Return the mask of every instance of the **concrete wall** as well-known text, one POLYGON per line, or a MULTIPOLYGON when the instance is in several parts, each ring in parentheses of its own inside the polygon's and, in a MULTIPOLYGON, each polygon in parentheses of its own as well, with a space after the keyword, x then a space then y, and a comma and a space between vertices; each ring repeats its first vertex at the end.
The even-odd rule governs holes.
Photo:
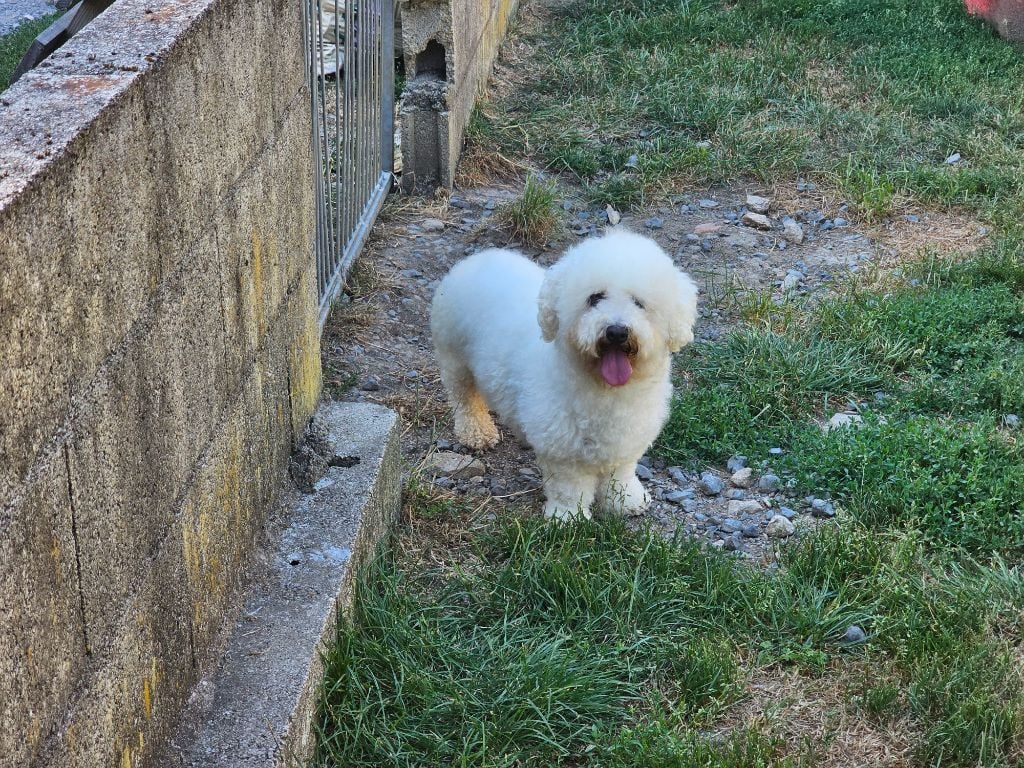
POLYGON ((312 164, 301 36, 301 5, 293 0, 120 0, 55 56, 0 96, 0 724, 0 763, 4 766, 139 766, 166 737, 193 682, 209 663, 237 581, 286 470, 287 456, 313 409, 320 387, 313 234, 312 164))
POLYGON ((406 84, 400 107, 400 119, 402 128, 403 188, 408 191, 437 184, 450 188, 463 143, 464 133, 477 98, 481 95, 518 0, 403 0, 400 7, 402 23, 401 38, 406 77, 406 84))

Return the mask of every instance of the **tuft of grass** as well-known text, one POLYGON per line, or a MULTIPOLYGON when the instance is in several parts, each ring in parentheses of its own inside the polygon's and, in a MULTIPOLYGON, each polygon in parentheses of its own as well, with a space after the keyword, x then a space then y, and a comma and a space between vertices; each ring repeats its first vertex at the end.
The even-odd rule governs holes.
POLYGON ((10 84, 10 79, 16 68, 36 37, 54 22, 61 14, 52 14, 24 22, 6 34, 0 36, 0 91, 6 90, 10 84))
POLYGON ((544 182, 532 175, 528 177, 522 193, 517 199, 505 204, 495 212, 495 222, 513 238, 529 245, 543 245, 558 229, 560 222, 555 206, 557 190, 554 182, 544 182))

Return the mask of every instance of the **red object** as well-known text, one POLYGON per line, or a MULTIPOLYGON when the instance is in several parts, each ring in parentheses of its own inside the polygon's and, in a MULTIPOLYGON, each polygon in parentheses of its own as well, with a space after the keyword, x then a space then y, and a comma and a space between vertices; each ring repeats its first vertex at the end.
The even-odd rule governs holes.
POLYGON ((986 20, 997 29, 1000 35, 1009 40, 1018 41, 1024 41, 1024 0, 964 0, 965 9, 972 15, 978 16, 986 20))

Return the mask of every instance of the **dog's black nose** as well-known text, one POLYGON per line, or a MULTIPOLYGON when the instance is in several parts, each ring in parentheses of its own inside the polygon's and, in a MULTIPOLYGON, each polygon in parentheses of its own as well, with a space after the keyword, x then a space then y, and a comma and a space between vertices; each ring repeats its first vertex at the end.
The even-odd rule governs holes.
POLYGON ((629 335, 629 329, 625 325, 613 325, 606 327, 605 336, 609 343, 619 345, 624 344, 628 341, 629 335))

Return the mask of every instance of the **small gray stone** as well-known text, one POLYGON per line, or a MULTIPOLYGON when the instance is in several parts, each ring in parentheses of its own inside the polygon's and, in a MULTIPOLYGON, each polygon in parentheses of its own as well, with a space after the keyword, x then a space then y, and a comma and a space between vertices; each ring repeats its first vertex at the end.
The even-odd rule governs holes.
POLYGON ((863 417, 855 413, 849 413, 841 412, 833 415, 823 427, 823 431, 829 432, 835 429, 848 428, 857 428, 863 423, 863 417))
POLYGON ((787 271, 786 275, 781 282, 780 288, 785 294, 796 290, 805 276, 803 273, 792 269, 787 271))
POLYGON ((796 512, 792 509, 786 506, 781 506, 778 510, 778 514, 788 519, 791 519, 796 516, 796 512))
POLYGON ((433 232, 444 231, 445 225, 442 220, 434 218, 426 218, 419 224, 424 231, 433 232))
POLYGON ((730 478, 730 482, 735 486, 739 488, 749 488, 753 483, 753 474, 752 469, 748 467, 744 467, 733 473, 730 478))
POLYGON ((653 466, 653 460, 649 455, 644 455, 638 460, 638 464, 642 465, 649 468, 653 466))
POLYGON ((1002 418, 1002 425, 1008 429, 1019 429, 1021 421, 1019 416, 1015 414, 1005 414, 1002 418))
POLYGON ((675 490, 668 491, 662 494, 662 499, 670 503, 678 505, 691 498, 692 498, 692 494, 688 495, 685 491, 677 489, 675 490))
POLYGON ((443 489, 450 489, 454 486, 454 482, 451 478, 447 477, 439 477, 434 479, 433 483, 436 486, 443 489))
POLYGON ((763 508, 760 502, 755 499, 747 500, 733 500, 728 502, 728 514, 733 517, 738 517, 756 514, 760 514, 763 508))
POLYGON ((411 370, 406 373, 406 377, 410 379, 415 379, 419 378, 420 373, 416 370, 411 370))
POLYGON ((775 474, 768 473, 760 477, 757 483, 757 489, 768 494, 776 491, 781 487, 781 479, 775 474))
POLYGON ((769 522, 766 528, 767 535, 772 538, 787 538, 795 533, 795 525, 785 517, 777 514, 769 522))
POLYGON ((749 209, 755 213, 760 214, 766 214, 770 208, 771 202, 768 198, 756 195, 748 194, 746 198, 746 204, 749 209))
POLYGON ((752 212, 747 212, 742 215, 741 222, 746 226, 762 230, 771 230, 773 226, 771 221, 767 216, 752 212))
POLYGON ((779 447, 773 447, 769 449, 769 454, 773 456, 780 456, 784 454, 784 450, 779 447))
POLYGON ((947 165, 953 165, 959 163, 962 159, 962 155, 958 152, 954 152, 947 157, 945 161, 947 165))
POLYGON ((731 533, 739 531, 743 528, 743 524, 739 519, 729 517, 722 521, 721 530, 727 533, 731 533))
POLYGON ((636 469, 636 477, 642 481, 649 481, 653 478, 653 474, 651 470, 647 467, 642 464, 637 464, 636 469))
POLYGON ((664 220, 659 217, 651 217, 644 222, 646 227, 653 229, 661 229, 664 225, 664 220))
POLYGON ((698 203, 699 207, 703 209, 710 209, 717 208, 719 205, 718 201, 711 199, 701 199, 698 203))
POLYGON ((690 478, 679 466, 669 466, 666 471, 673 481, 680 485, 685 485, 690 482, 690 478))
POLYGON ((855 624, 849 626, 844 633, 842 641, 847 644, 856 644, 863 643, 866 639, 866 634, 862 628, 855 624))
POLYGON ((829 502, 825 500, 816 498, 811 503, 811 515, 816 518, 823 519, 830 519, 836 516, 836 512, 834 506, 829 502))
POLYGON ((798 245, 803 243, 804 237, 804 232, 802 227, 797 221, 790 217, 783 218, 783 237, 789 242, 798 245))
POLYGON ((727 463, 727 467, 730 473, 734 473, 745 467, 746 467, 747 458, 746 456, 737 454, 728 459, 727 463))
POLYGON ((379 391, 381 386, 379 380, 374 376, 369 376, 360 388, 364 391, 371 392, 379 391))
POLYGON ((699 484, 701 489, 706 495, 713 496, 718 495, 725 487, 723 481, 716 475, 710 472, 705 472, 701 474, 699 484))
POLYGON ((759 526, 755 525, 745 525, 742 529, 741 533, 744 537, 749 538, 755 538, 759 537, 761 532, 759 526))
POLYGON ((440 451, 449 451, 452 449, 453 445, 451 441, 444 439, 439 439, 435 441, 435 447, 440 451))
POLYGON ((844 218, 838 217, 834 219, 833 223, 835 227, 844 227, 848 225, 848 221, 844 218))
POLYGON ((435 475, 451 477, 455 479, 464 480, 484 475, 486 471, 483 462, 470 456, 447 451, 435 451, 426 458, 423 467, 424 472, 429 475, 435 475))
POLYGON ((742 500, 746 498, 746 492, 742 489, 736 488, 732 488, 725 491, 725 498, 732 500, 742 500))
POLYGON ((723 548, 727 551, 738 551, 742 549, 742 537, 740 533, 734 532, 724 540, 723 548))

